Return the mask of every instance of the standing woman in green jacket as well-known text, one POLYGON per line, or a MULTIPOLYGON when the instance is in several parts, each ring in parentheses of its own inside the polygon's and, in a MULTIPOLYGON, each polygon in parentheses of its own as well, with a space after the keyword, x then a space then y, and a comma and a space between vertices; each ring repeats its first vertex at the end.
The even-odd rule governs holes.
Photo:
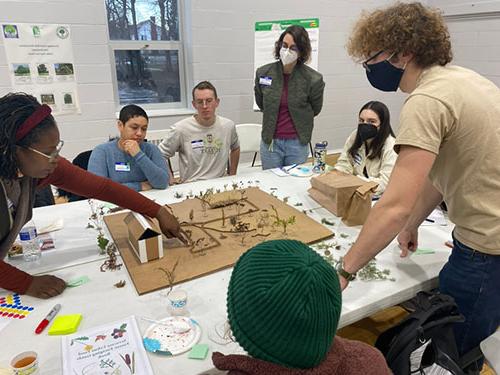
POLYGON ((285 30, 275 44, 274 55, 277 61, 263 66, 257 69, 254 89, 256 102, 263 113, 262 132, 262 137, 260 150, 263 169, 277 168, 289 165, 304 163, 308 155, 308 144, 311 140, 314 117, 320 113, 323 102, 324 81, 322 75, 305 64, 310 60, 311 50, 311 43, 307 32, 302 26, 292 25, 285 30))

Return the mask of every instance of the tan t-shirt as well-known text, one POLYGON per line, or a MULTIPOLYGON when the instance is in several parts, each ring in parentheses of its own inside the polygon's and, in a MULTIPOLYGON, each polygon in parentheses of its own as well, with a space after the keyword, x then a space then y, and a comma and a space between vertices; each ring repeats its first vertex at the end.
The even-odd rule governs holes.
POLYGON ((395 147, 396 153, 401 145, 411 145, 435 153, 437 156, 429 175, 430 179, 437 190, 441 192, 448 207, 450 220, 456 225, 454 234, 459 241, 476 250, 500 256, 500 90, 496 85, 473 71, 455 66, 435 66, 423 71, 417 83, 417 87, 406 100, 400 116, 400 126, 395 147))
POLYGON ((239 148, 239 142, 234 123, 232 120, 217 115, 213 125, 206 127, 199 124, 194 116, 189 117, 180 121, 173 125, 168 135, 159 146, 160 151, 165 158, 169 158, 179 151, 179 165, 181 181, 186 182, 215 178, 224 176, 226 172, 231 151, 239 148))

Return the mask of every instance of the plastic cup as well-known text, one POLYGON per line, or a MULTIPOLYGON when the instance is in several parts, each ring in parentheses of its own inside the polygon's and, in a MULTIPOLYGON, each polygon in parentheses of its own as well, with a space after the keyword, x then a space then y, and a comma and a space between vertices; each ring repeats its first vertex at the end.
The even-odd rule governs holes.
POLYGON ((11 360, 10 365, 13 375, 31 375, 39 373, 39 369, 38 356, 36 352, 32 351, 27 351, 21 353, 17 355, 11 360))
POLYGON ((186 309, 187 301, 187 292, 183 290, 179 289, 180 290, 173 290, 168 294, 167 299, 168 297, 170 311, 172 315, 180 316, 188 314, 186 309))

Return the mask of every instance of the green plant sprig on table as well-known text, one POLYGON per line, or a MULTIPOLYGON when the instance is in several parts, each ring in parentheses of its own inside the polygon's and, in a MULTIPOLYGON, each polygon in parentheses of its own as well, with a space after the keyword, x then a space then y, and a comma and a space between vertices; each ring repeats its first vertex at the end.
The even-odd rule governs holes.
MULTIPOLYGON (((392 272, 388 269, 378 269, 375 258, 368 262, 362 269, 357 272, 356 278, 363 281, 367 281, 386 280, 394 282, 397 280, 393 277, 389 277, 392 272)), ((336 269, 338 265, 342 263, 343 257, 336 259, 333 255, 330 250, 325 250, 323 257, 332 267, 336 269)))
POLYGON ((96 205, 92 199, 88 200, 91 211, 87 228, 95 229, 97 232, 97 244, 101 255, 107 254, 108 257, 100 268, 101 272, 105 272, 107 270, 119 270, 122 265, 117 262, 117 248, 114 242, 110 241, 106 236, 103 229, 103 225, 104 207, 96 205))
POLYGON ((273 224, 273 225, 277 226, 281 226, 283 229, 283 234, 287 234, 287 226, 295 224, 296 220, 296 216, 291 216, 287 218, 284 219, 280 217, 276 209, 272 204, 271 208, 275 214, 271 215, 274 219, 275 220, 273 224))

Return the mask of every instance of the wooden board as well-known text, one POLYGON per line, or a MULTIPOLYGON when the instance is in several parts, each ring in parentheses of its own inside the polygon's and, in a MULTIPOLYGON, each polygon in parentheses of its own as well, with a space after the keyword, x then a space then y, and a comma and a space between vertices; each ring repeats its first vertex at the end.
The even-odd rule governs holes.
POLYGON ((333 233, 327 228, 308 217, 307 215, 257 188, 249 188, 245 190, 244 200, 240 201, 239 216, 236 204, 224 208, 225 226, 222 225, 222 208, 211 209, 207 206, 204 212, 201 199, 195 198, 171 205, 174 214, 182 225, 183 229, 191 232, 191 239, 199 244, 193 247, 164 248, 164 258, 142 264, 138 261, 127 240, 127 229, 124 220, 126 213, 105 216, 104 220, 120 252, 134 285, 140 295, 166 287, 169 283, 160 267, 170 271, 176 263, 174 285, 195 278, 232 266, 245 251, 260 242, 273 239, 296 239, 309 244, 331 237, 333 233), (287 228, 287 233, 283 235, 283 227, 272 227, 274 213, 271 206, 276 209, 280 218, 295 216, 295 223, 287 228), (243 223, 248 225, 249 232, 245 233, 230 232, 234 227, 231 223, 231 217, 238 218, 243 223), (266 210, 269 217, 269 227, 258 228, 258 222, 265 223, 266 210), (191 210, 194 214, 193 221, 189 218, 191 210))

